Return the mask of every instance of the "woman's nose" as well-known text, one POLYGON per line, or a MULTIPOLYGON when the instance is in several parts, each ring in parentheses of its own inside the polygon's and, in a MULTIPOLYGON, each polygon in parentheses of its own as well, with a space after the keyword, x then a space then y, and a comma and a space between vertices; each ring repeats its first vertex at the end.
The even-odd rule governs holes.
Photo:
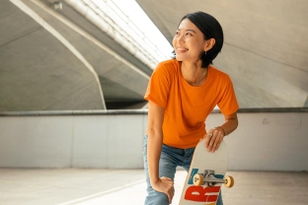
POLYGON ((177 40, 180 41, 184 41, 184 35, 181 34, 177 36, 177 40))

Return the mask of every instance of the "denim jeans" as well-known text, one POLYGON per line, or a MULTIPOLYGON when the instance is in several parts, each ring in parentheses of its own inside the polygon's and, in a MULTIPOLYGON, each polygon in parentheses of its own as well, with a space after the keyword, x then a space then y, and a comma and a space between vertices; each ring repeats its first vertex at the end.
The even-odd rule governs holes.
MULTIPOLYGON (((163 144, 162 146, 162 150, 159 163, 159 177, 165 176, 170 178, 174 181, 176 169, 179 166, 183 167, 187 172, 189 169, 192 158, 193 153, 195 148, 185 149, 180 149, 171 147, 163 144)), ((145 201, 145 205, 169 205, 168 198, 166 194, 159 192, 155 191, 151 186, 148 172, 147 157, 147 136, 145 136, 144 141, 143 153, 144 167, 146 175, 147 191, 148 195, 146 197, 145 201)), ((218 201, 217 201, 216 205, 223 205, 221 194, 219 193, 218 201)))

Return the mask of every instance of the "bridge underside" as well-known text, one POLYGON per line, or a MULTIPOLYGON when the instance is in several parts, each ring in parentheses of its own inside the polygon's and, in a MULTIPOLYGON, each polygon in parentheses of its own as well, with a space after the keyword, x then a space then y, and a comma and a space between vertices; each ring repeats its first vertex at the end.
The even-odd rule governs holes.
MULTIPOLYGON (((146 104, 143 97, 152 69, 119 44, 111 37, 90 22, 86 18, 63 1, 63 10, 56 10, 51 7, 55 0, 14 1, 1 1, 0 14, 0 111, 70 110, 81 110, 141 108, 146 104)), ((225 36, 225 43, 222 51, 214 62, 214 65, 231 76, 241 108, 300 107, 308 107, 308 24, 307 1, 303 0, 290 1, 284 0, 276 0, 263 3, 251 0, 247 1, 234 0, 226 2, 197 0, 193 1, 183 0, 179 3, 175 0, 136 0, 170 42, 176 29, 179 20, 184 14, 195 11, 200 10, 210 13, 220 21, 223 27, 225 36)))
POLYGON ((244 108, 273 107, 308 107, 308 13, 306 9, 308 6, 308 1, 304 0, 297 0, 293 1, 283 0, 276 0, 263 2, 250 0, 246 1, 238 0, 223 1, 185 0, 178 1, 176 0, 136 0, 151 19, 167 38, 171 42, 180 19, 186 14, 191 12, 200 11, 208 12, 218 19, 222 25, 225 36, 225 43, 222 51, 214 62, 215 66, 229 74, 233 80, 240 107, 244 108))
POLYGON ((0 8, 0 31, 1 35, 0 42, 0 88, 0 111, 23 111, 46 110, 84 110, 130 108, 142 108, 145 104, 143 97, 149 77, 153 73, 151 69, 107 35, 88 21, 79 13, 63 2, 63 9, 57 12, 45 1, 30 1, 26 0, 18 2, 2 1, 0 8))

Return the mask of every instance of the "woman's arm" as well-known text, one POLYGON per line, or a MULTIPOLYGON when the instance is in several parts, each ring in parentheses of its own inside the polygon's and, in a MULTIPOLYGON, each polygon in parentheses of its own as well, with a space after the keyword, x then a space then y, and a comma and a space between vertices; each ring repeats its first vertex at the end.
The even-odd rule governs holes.
POLYGON ((237 113, 234 113, 230 115, 224 115, 225 121, 222 125, 216 127, 209 130, 205 137, 206 137, 206 140, 205 145, 209 152, 215 152, 218 148, 220 144, 224 137, 233 132, 238 126, 238 122, 237 113))
POLYGON ((147 131, 148 139, 147 151, 148 169, 151 184, 153 188, 157 191, 167 194, 170 204, 174 194, 174 190, 173 181, 169 178, 165 177, 159 178, 159 162, 163 140, 163 136, 162 127, 164 116, 164 108, 157 105, 151 101, 149 101, 148 108, 148 127, 147 131))

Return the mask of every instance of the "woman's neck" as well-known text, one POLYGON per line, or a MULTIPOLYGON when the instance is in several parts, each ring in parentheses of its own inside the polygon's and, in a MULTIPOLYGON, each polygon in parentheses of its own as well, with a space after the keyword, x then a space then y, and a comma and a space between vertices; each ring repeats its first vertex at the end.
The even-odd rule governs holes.
POLYGON ((181 71, 184 78, 190 85, 194 86, 198 86, 202 85, 205 81, 207 74, 207 68, 201 68, 201 63, 194 63, 188 64, 190 63, 183 63, 182 61, 181 67, 181 71))

